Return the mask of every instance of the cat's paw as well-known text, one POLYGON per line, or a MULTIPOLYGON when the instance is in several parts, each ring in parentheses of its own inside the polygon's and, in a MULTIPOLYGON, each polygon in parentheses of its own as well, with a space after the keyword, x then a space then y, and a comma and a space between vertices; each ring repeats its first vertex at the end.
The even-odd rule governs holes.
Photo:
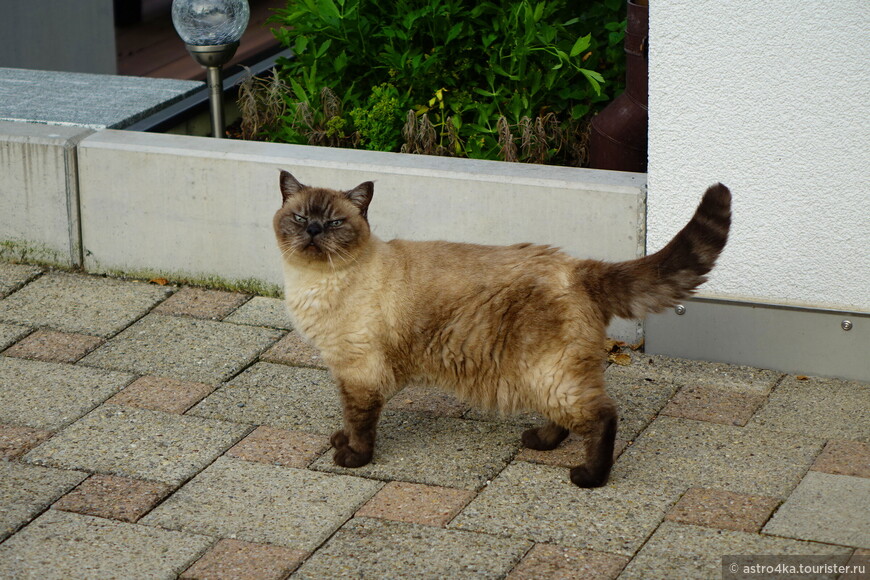
POLYGON ((347 434, 342 430, 337 430, 330 438, 330 444, 336 449, 348 446, 349 440, 347 434))
POLYGON ((576 485, 582 488, 590 488, 601 487, 605 485, 608 479, 610 469, 597 472, 592 472, 585 466, 579 466, 571 469, 570 474, 571 481, 576 485))
POLYGON ((372 452, 366 453, 358 452, 354 450, 349 446, 343 446, 345 447, 336 448, 333 458, 335 464, 341 466, 341 467, 352 468, 360 467, 369 463, 372 456, 372 452))
POLYGON ((546 451, 554 449, 564 440, 568 433, 567 430, 561 431, 545 430, 545 428, 532 428, 523 432, 521 436, 521 441, 524 447, 535 450, 546 451))

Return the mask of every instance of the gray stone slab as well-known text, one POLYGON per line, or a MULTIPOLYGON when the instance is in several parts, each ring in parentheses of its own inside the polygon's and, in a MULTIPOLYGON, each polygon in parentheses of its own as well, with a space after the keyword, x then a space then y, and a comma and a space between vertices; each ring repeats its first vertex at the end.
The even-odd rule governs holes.
POLYGON ((4 350, 34 330, 25 326, 12 324, 0 323, 0 351, 4 350))
POLYGON ((329 435, 342 426, 342 412, 337 388, 327 371, 268 363, 257 363, 226 384, 220 387, 186 414, 230 421, 264 425, 285 429, 300 430, 329 435))
POLYGON ((42 272, 41 268, 24 264, 16 264, 0 261, 0 298, 3 298, 19 288, 42 272))
POLYGON ((49 510, 0 546, 0 568, 8 578, 49 580, 128 578, 174 579, 213 544, 214 538, 166 530, 56 510, 49 510))
MULTIPOLYGON (((703 580, 722 577, 722 555, 756 555, 775 554, 779 556, 816 555, 843 556, 842 565, 847 561, 850 549, 733 531, 719 530, 664 521, 619 576, 620 579, 654 580, 693 579, 703 580)), ((763 575, 768 578, 773 576, 763 575)))
POLYGON ((355 518, 346 524, 294 574, 293 578, 312 579, 351 577, 360 578, 397 578, 454 579, 503 578, 531 547, 531 543, 523 539, 505 538, 407 523, 365 518, 355 518))
POLYGON ((632 364, 627 366, 611 365, 606 372, 608 377, 619 377, 649 379, 656 382, 671 383, 680 386, 706 386, 753 394, 766 394, 771 390, 783 373, 746 366, 674 358, 631 352, 632 364))
POLYGON ((799 380, 794 376, 787 376, 773 392, 764 406, 758 410, 750 422, 750 426, 762 426, 768 429, 797 434, 809 434, 823 438, 870 441, 870 384, 836 379, 811 377, 805 380, 799 380))
POLYGON ((358 468, 350 469, 337 466, 332 461, 332 452, 327 452, 310 467, 336 473, 345 473, 386 480, 396 480, 474 490, 479 489, 498 474, 511 460, 520 446, 520 430, 508 424, 473 421, 447 417, 398 412, 384 412, 379 425, 374 455, 371 463, 358 468))
POLYGON ((851 476, 830 474, 810 471, 762 530, 766 534, 861 548, 870 548, 870 479, 851 476))
POLYGON ((165 413, 119 405, 103 405, 24 456, 24 461, 51 466, 85 470, 163 482, 177 485, 194 475, 242 438, 250 430, 249 426, 165 413))
POLYGON ((739 493, 785 498, 798 483, 824 445, 824 440, 811 437, 792 435, 787 436, 763 429, 754 429, 667 417, 660 417, 654 421, 620 457, 616 467, 630 479, 653 483, 668 481, 688 487, 711 487, 739 493))
POLYGON ((627 441, 635 439, 640 433, 655 417, 679 388, 676 384, 661 380, 647 380, 643 377, 620 373, 607 372, 606 390, 618 405, 619 419, 617 437, 627 441))
POLYGON ((257 355, 283 336, 283 331, 250 327, 214 321, 162 315, 151 313, 81 360, 81 364, 205 383, 217 383, 229 378, 251 362, 257 355))
POLYGON ((49 272, 0 302, 0 321, 19 323, 31 326, 48 327, 63 331, 90 334, 106 337, 113 335, 140 317, 169 294, 169 289, 145 283, 58 272, 49 272))
MULTIPOLYGON (((17 529, 85 479, 89 475, 85 472, 61 470, 4 461, 0 461, 0 543, 17 529)), ((4 569, 0 563, 0 570, 4 569)))
POLYGON ((97 129, 126 127, 143 118, 185 97, 202 88, 203 82, 98 74, 0 68, 0 120, 77 125, 97 129))
POLYGON ((234 312, 224 319, 224 321, 239 324, 277 328, 287 330, 293 330, 284 301, 280 299, 256 296, 241 306, 234 312))
POLYGON ((535 541, 626 555, 632 555, 660 523, 669 507, 675 503, 681 494, 681 487, 668 483, 652 485, 615 474, 606 486, 594 489, 581 489, 571 483, 568 469, 522 462, 510 465, 450 523, 447 527, 524 538, 535 541))
POLYGON ((9 357, 0 357, 0 407, 0 423, 55 431, 78 419, 123 388, 134 379, 134 375, 66 364, 26 360, 9 357))
POLYGON ((380 483, 362 478, 334 475, 226 458, 220 458, 141 520, 142 524, 248 541, 288 546, 312 552, 320 545, 381 487, 380 483))

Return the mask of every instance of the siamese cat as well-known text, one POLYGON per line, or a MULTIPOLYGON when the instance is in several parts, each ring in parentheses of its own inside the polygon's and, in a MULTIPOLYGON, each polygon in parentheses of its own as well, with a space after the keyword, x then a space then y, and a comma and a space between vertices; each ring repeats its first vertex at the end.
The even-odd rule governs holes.
POLYGON ((381 240, 371 233, 367 215, 373 195, 372 181, 346 191, 304 185, 284 170, 279 176, 283 203, 272 221, 283 260, 286 301, 294 328, 319 350, 339 388, 345 425, 331 437, 336 465, 358 468, 372 460, 378 417, 386 400, 411 381, 447 389, 473 404, 506 412, 534 409, 549 421, 522 434, 522 445, 537 450, 553 450, 571 431, 583 437, 586 448, 584 461, 569 471, 572 482, 581 487, 604 486, 611 470, 618 409, 604 389, 605 330, 612 317, 638 318, 674 305, 704 282, 726 242, 730 224, 730 190, 718 183, 707 190, 690 222, 662 249, 647 257, 619 263, 576 259, 552 247, 527 243, 508 246, 490 246, 440 241, 381 240))

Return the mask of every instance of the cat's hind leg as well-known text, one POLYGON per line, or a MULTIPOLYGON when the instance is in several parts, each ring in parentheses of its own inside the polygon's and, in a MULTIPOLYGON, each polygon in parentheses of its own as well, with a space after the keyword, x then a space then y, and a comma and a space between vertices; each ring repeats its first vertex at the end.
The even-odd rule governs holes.
POLYGON ((584 488, 603 486, 607 482, 613 462, 613 456, 617 426, 617 413, 615 405, 610 397, 603 393, 594 399, 591 405, 584 410, 585 420, 572 426, 572 430, 584 437, 586 450, 585 457, 585 463, 570 470, 570 477, 573 483, 584 488))
POLYGON ((556 448, 569 434, 569 430, 551 421, 544 426, 530 429, 523 432, 521 438, 523 445, 527 448, 537 450, 551 450, 556 448))
POLYGON ((374 449, 377 423, 384 403, 384 397, 378 389, 338 380, 343 407, 344 428, 332 434, 330 442, 335 449, 333 460, 338 466, 353 468, 365 465, 371 461, 374 449))

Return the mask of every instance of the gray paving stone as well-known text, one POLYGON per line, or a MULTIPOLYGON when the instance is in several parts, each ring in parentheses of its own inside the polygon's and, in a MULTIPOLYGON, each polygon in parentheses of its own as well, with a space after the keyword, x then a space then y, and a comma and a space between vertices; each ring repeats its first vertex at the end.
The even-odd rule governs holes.
POLYGON ((658 417, 621 456, 617 464, 620 470, 630 479, 652 483, 668 481, 688 487, 716 488, 739 493, 785 498, 798 483, 824 445, 824 439, 795 435, 784 436, 780 433, 757 428, 749 428, 667 417, 658 417))
POLYGON ((306 431, 330 435, 342 425, 342 412, 337 388, 327 371, 306 368, 288 367, 284 365, 260 362, 254 365, 228 383, 223 385, 190 410, 186 414, 216 419, 270 426, 285 429, 306 431))
POLYGON ((568 469, 522 462, 510 465, 451 522, 447 527, 526 538, 534 541, 632 556, 663 519, 668 509, 680 497, 681 487, 666 482, 653 486, 615 472, 606 486, 595 489, 581 489, 571 483, 568 469))
POLYGON ((95 410, 24 456, 24 461, 51 466, 78 469, 168 483, 176 485, 191 477, 236 443, 250 430, 249 426, 165 413, 119 405, 105 405, 95 410))
POLYGON ((836 475, 810 471, 762 530, 766 533, 779 536, 870 549, 870 479, 843 475, 836 475))
POLYGON ((57 580, 111 578, 121 579, 134 578, 173 579, 203 553, 214 542, 213 538, 165 530, 55 510, 49 510, 0 546, 0 568, 6 577, 20 579, 57 580))
POLYGON ((606 372, 608 377, 619 377, 649 379, 656 382, 671 383, 680 386, 688 385, 693 386, 701 385, 754 394, 768 394, 782 374, 780 372, 737 365, 674 358, 631 352, 632 364, 627 366, 611 365, 606 372))
POLYGON ((355 518, 345 525, 294 574, 293 578, 312 579, 353 577, 358 578, 423 578, 428 579, 503 578, 531 546, 530 542, 521 539, 505 538, 407 523, 367 518, 355 518))
POLYGON ((224 319, 224 321, 239 324, 277 328, 289 331, 293 329, 284 301, 280 299, 256 296, 241 306, 234 312, 224 319))
POLYGON ((812 377, 806 380, 798 380, 793 376, 788 376, 773 392, 766 403, 755 415, 749 424, 787 433, 808 434, 822 438, 870 441, 870 384, 834 379, 812 377))
POLYGON ((31 332, 32 332, 32 328, 24 326, 13 324, 0 323, 0 351, 4 350, 31 332))
MULTIPOLYGON (((14 531, 84 480, 89 475, 85 472, 61 470, 4 461, 0 461, 0 543, 10 536, 14 531)), ((4 569, 0 563, 0 572, 4 569)))
POLYGON ((0 302, 0 321, 13 322, 40 327, 47 327, 68 332, 90 334, 106 337, 113 335, 140 317, 169 294, 169 289, 141 282, 120 280, 59 272, 49 272, 0 302))
POLYGON ((216 383, 227 379, 253 360, 259 353, 277 340, 283 335, 283 331, 243 326, 221 322, 155 314, 151 313, 81 360, 80 364, 206 383, 216 383))
POLYGON ((141 520, 143 524, 253 542, 272 544, 313 551, 324 541, 381 487, 381 483, 361 478, 327 474, 221 457, 141 520))
POLYGON ((844 565, 850 553, 850 549, 734 531, 726 531, 669 522, 664 522, 655 532, 619 576, 620 580, 625 579, 653 580, 692 579, 703 580, 722 577, 722 555, 775 554, 781 556, 796 555, 842 555, 844 565))
POLYGON ((73 365, 20 359, 8 357, 0 357, 0 412, 0 423, 49 430, 57 430, 81 417, 131 382, 135 377, 129 374, 81 367, 73 365))
POLYGON ((24 264, 14 264, 0 260, 0 299, 5 297, 35 277, 42 272, 41 268, 24 264))
POLYGON ((647 381, 644 377, 615 373, 607 373, 607 392, 617 403, 619 414, 617 437, 627 441, 635 439, 640 433, 656 416, 678 389, 678 385, 660 380, 647 381))
POLYGON ((374 455, 371 463, 358 468, 350 469, 334 465, 331 450, 312 464, 311 468, 337 473, 345 473, 387 480, 395 480, 473 490, 479 489, 498 474, 512 459, 520 446, 520 433, 516 426, 410 413, 385 412, 379 425, 374 455))

